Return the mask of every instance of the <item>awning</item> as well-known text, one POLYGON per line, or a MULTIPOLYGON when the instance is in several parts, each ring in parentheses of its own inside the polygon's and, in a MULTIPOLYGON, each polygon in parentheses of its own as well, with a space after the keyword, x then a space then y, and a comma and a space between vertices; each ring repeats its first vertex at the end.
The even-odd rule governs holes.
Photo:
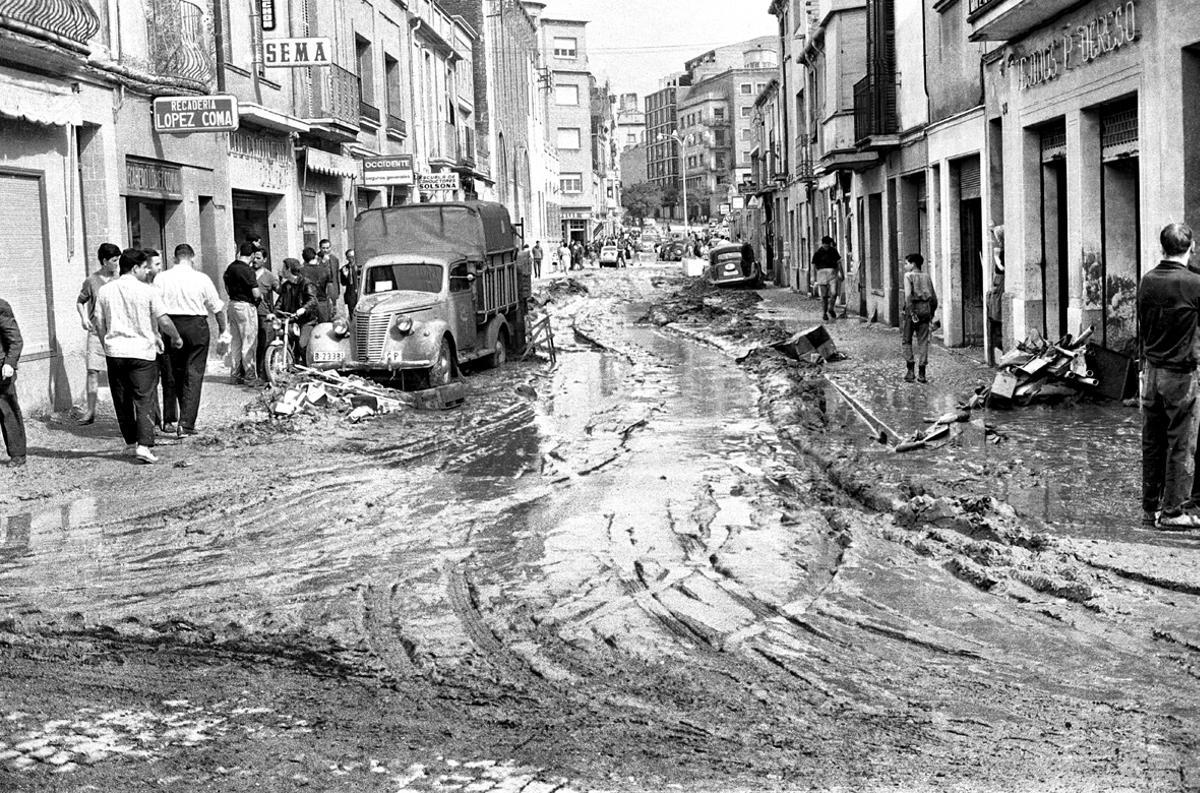
POLYGON ((310 147, 304 148, 305 166, 311 172, 346 178, 358 178, 362 172, 357 160, 310 147))
POLYGON ((0 83, 5 87, 0 93, 0 115, 26 120, 35 124, 59 126, 73 125, 78 126, 82 124, 82 110, 77 95, 65 84, 43 79, 35 79, 23 72, 0 67, 0 83))
POLYGON ((264 128, 280 132, 291 133, 291 132, 306 133, 311 129, 310 125, 295 117, 270 109, 258 104, 239 101, 238 106, 240 118, 243 123, 248 122, 264 128))

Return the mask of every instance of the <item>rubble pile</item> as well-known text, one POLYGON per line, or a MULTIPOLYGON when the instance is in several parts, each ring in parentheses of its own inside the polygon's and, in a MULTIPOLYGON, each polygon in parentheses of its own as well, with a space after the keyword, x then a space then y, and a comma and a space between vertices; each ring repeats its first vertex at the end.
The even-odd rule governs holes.
POLYGON ((357 423, 369 418, 393 413, 405 407, 420 410, 446 410, 463 404, 465 397, 465 386, 460 382, 453 382, 445 386, 413 392, 392 389, 361 377, 344 375, 336 371, 321 371, 297 365, 297 374, 285 384, 272 389, 268 398, 270 415, 275 418, 289 418, 317 409, 340 413, 350 422, 357 423))
POLYGON ((972 401, 982 405, 985 399, 991 407, 1025 406, 1036 400, 1052 400, 1085 395, 1098 395, 1100 383, 1087 364, 1088 342, 1094 331, 1094 327, 1090 327, 1077 338, 1068 334, 1054 344, 1034 336, 1018 344, 1017 349, 1005 354, 998 363, 998 371, 990 387, 979 392, 972 401))

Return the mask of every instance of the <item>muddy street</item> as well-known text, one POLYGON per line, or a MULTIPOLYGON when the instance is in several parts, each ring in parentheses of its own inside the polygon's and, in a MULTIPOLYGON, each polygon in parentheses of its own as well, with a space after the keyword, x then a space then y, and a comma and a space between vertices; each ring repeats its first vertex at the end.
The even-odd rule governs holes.
MULTIPOLYGON (((188 466, 135 469, 137 487, 111 487, 131 469, 100 463, 92 476, 5 495, 0 512, 0 790, 64 790, 627 791, 836 790, 1191 790, 1200 787, 1196 610, 1200 603, 1199 551, 1185 537, 1166 543, 1114 524, 1092 534, 1054 523, 1060 509, 1033 510, 1017 485, 986 496, 982 480, 1012 482, 999 455, 969 484, 934 452, 903 459, 871 447, 815 368, 770 354, 734 357, 789 330, 752 292, 720 297, 686 285, 675 268, 640 267, 542 283, 539 294, 554 324, 560 362, 518 362, 467 376, 468 404, 452 412, 395 414, 356 426, 322 415, 270 429, 252 417, 188 450, 188 466)), ((856 389, 854 357, 830 374, 856 389)), ((1038 430, 1013 427, 1010 449, 1038 430)))

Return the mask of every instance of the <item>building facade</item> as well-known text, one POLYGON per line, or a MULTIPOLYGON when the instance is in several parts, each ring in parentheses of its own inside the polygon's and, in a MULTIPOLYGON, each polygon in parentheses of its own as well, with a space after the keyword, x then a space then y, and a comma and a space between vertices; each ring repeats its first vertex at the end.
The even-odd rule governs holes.
POLYGON ((560 239, 588 243, 594 238, 596 224, 603 222, 606 216, 603 184, 597 177, 596 149, 593 131, 593 94, 596 88, 587 57, 586 21, 551 19, 543 16, 541 20, 542 45, 552 82, 553 90, 549 121, 559 158, 560 239))

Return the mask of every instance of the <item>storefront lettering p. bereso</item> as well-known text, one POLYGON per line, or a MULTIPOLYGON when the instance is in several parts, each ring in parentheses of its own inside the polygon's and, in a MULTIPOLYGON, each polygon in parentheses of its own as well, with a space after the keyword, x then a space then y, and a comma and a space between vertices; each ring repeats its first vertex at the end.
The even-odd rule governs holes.
POLYGON ((1127 0, 1090 15, 1076 24, 1068 25, 1061 34, 1047 39, 1039 39, 1033 45, 1024 47, 1024 54, 1014 54, 1011 63, 1016 73, 1021 91, 1050 82, 1062 76, 1065 72, 1083 67, 1137 41, 1141 36, 1138 28, 1137 5, 1136 0, 1127 0))

